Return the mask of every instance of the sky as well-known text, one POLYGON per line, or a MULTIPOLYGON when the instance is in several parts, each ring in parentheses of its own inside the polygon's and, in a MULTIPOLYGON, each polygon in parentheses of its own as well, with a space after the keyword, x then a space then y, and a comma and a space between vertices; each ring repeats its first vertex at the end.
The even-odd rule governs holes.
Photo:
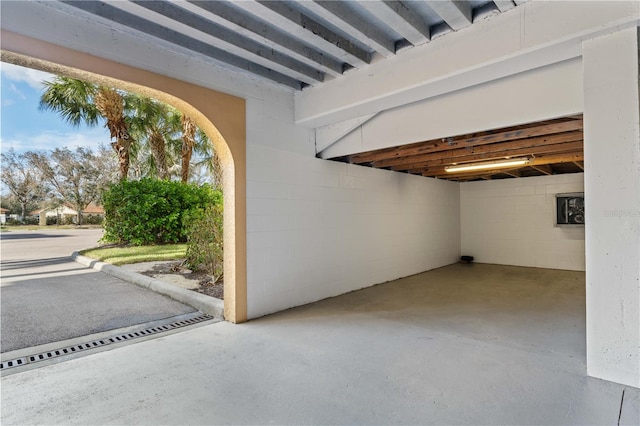
POLYGON ((107 145, 110 141, 108 130, 101 126, 90 128, 86 126, 74 127, 63 121, 55 112, 39 110, 39 99, 44 89, 41 81, 55 78, 51 74, 2 62, 0 62, 0 99, 1 103, 0 118, 0 149, 3 153, 12 148, 18 153, 33 150, 51 150, 64 147, 73 148, 80 146, 96 148, 101 144, 107 145))

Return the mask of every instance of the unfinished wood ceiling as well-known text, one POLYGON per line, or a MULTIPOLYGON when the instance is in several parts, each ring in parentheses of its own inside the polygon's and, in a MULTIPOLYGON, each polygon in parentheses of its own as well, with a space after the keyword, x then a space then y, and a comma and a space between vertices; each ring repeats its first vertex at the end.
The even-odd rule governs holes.
POLYGON ((583 124, 582 115, 568 117, 482 132, 432 140, 395 147, 359 153, 342 157, 330 158, 334 160, 372 167, 455 181, 466 181, 522 177, 583 172, 583 124), (525 158, 529 160, 526 165, 470 171, 448 172, 445 167, 498 161, 515 158, 525 158))

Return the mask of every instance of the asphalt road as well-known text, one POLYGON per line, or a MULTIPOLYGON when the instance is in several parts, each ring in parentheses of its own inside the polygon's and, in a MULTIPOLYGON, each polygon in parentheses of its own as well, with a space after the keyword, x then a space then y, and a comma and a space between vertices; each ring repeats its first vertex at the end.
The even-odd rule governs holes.
POLYGON ((0 234, 0 352, 5 353, 10 351, 106 331, 194 312, 193 308, 161 295, 76 263, 70 257, 73 251, 95 246, 103 231, 96 229, 9 232, 0 234))

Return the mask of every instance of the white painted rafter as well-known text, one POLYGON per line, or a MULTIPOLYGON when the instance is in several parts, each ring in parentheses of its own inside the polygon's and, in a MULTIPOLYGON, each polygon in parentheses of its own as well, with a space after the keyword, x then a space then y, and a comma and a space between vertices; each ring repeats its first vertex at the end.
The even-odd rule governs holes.
POLYGON ((451 0, 447 0, 445 1, 434 1, 428 3, 429 7, 433 9, 453 30, 459 30, 472 24, 472 12, 471 5, 467 2, 451 0))
POLYGON ((330 23, 370 48, 385 57, 389 57, 395 54, 395 45, 394 41, 386 37, 374 26, 367 26, 365 21, 360 21, 357 17, 345 10, 340 2, 324 1, 320 2, 314 1, 299 2, 298 5, 330 23))
POLYGON ((306 127, 317 127, 423 100, 541 67, 580 57, 582 41, 591 37, 640 24, 640 6, 634 2, 589 2, 585 3, 567 2, 529 2, 514 11, 479 21, 464 31, 455 32, 405 52, 392 61, 381 61, 361 70, 355 70, 340 79, 324 83, 321 91, 312 88, 296 94, 296 122, 306 127))
POLYGON ((513 9, 516 5, 515 4, 512 0, 495 0, 493 1, 500 11, 503 12, 513 9))
POLYGON ((234 2, 234 5, 244 10, 257 16, 262 17, 274 25, 288 32, 292 35, 308 43, 315 45, 320 49, 337 58, 355 67, 361 67, 370 63, 371 55, 369 52, 364 52, 359 49, 352 49, 348 44, 337 38, 331 38, 332 34, 326 29, 319 26, 314 22, 310 22, 298 12, 288 9, 285 5, 281 5, 270 3, 263 3, 252 0, 234 2))
POLYGON ((253 62, 274 70, 290 77, 311 85, 324 80, 324 74, 315 67, 306 64, 280 52, 272 49, 250 38, 235 33, 229 29, 207 20, 203 17, 169 2, 139 1, 113 2, 112 5, 120 10, 139 16, 152 22, 194 38, 238 56, 247 58, 253 62))
POLYGON ((199 13, 207 19, 264 45, 288 55, 311 66, 317 67, 327 74, 337 77, 343 73, 343 62, 327 54, 281 29, 258 17, 248 13, 243 13, 233 2, 214 1, 195 1, 171 0, 171 2, 195 13, 199 13))
POLYGON ((403 37, 415 46, 423 44, 429 40, 429 28, 422 22, 422 32, 420 31, 409 22, 399 15, 395 8, 403 6, 380 0, 369 1, 361 2, 362 7, 378 19, 388 24, 403 37))

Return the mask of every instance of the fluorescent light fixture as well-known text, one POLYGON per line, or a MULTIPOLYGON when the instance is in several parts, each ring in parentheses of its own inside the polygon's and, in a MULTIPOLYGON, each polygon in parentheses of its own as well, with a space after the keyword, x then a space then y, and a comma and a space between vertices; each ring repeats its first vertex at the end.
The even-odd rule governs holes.
POLYGON ((462 165, 446 166, 445 169, 446 172, 460 172, 478 170, 484 170, 500 168, 516 167, 528 164, 530 160, 527 158, 516 158, 514 159, 508 159, 495 161, 475 163, 463 164, 462 165))

